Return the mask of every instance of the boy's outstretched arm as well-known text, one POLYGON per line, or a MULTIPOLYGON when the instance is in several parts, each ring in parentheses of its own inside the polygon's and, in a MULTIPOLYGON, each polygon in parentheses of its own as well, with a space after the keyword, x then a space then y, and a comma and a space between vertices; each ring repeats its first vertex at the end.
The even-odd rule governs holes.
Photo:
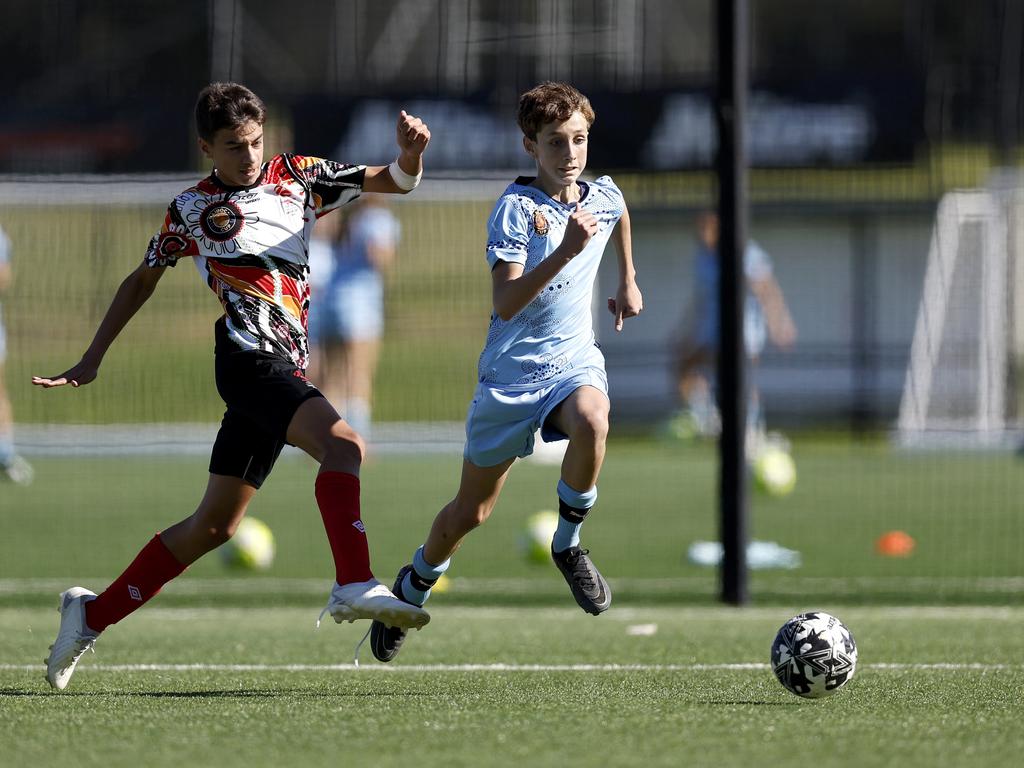
POLYGON ((122 282, 96 333, 92 342, 79 363, 63 373, 52 377, 33 376, 32 383, 48 388, 71 384, 74 388, 89 383, 95 379, 106 351, 128 322, 151 296, 166 267, 150 267, 143 263, 122 282))
POLYGON ((422 156, 430 139, 430 133, 428 127, 420 118, 410 115, 403 110, 400 113, 396 129, 396 139, 400 152, 395 162, 388 166, 366 166, 363 189, 367 192, 380 193, 406 194, 417 186, 423 170, 422 156))
POLYGON ((615 317, 615 331, 621 331, 624 319, 639 315, 643 308, 643 300, 642 295, 635 281, 635 270, 632 259, 630 222, 628 210, 624 208, 620 219, 612 233, 612 238, 617 253, 619 265, 619 284, 615 298, 608 297, 608 309, 615 317))

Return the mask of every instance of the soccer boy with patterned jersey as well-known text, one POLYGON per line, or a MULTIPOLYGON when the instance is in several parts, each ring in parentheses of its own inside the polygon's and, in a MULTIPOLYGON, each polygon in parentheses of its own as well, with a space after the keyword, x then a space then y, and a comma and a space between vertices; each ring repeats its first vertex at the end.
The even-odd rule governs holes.
MULTIPOLYGON (((597 499, 597 479, 604 458, 609 406, 603 356, 596 343, 590 307, 594 282, 607 241, 613 239, 620 264, 617 297, 607 299, 618 332, 626 318, 638 315, 643 305, 632 262, 629 219, 622 193, 606 175, 590 183, 578 180, 587 163, 588 133, 595 116, 588 99, 570 85, 546 82, 521 95, 517 119, 524 134, 524 148, 536 160, 537 177, 516 179, 500 197, 489 219, 486 257, 491 270, 494 309, 478 372, 478 385, 468 411, 462 476, 457 496, 438 513, 425 544, 416 551, 411 564, 400 569, 393 591, 402 599, 423 606, 434 583, 444 573, 466 534, 488 519, 515 458, 531 454, 537 428, 546 442, 569 439, 557 487, 560 515, 551 548, 554 559, 579 605, 594 616, 608 609, 612 598, 607 585, 580 544, 580 526, 597 499)), ((370 629, 371 650, 378 661, 391 661, 399 651, 407 630, 376 619, 370 629)))
POLYGON ((163 228, 152 240, 141 265, 123 281, 81 362, 56 377, 33 377, 33 383, 46 387, 87 384, 96 378, 103 356, 120 331, 152 294, 164 271, 182 259, 191 260, 223 306, 224 314, 215 324, 215 383, 227 407, 211 455, 206 493, 193 514, 152 538, 123 573, 99 596, 79 586, 60 594, 61 629, 47 659, 47 680, 57 689, 65 688, 81 655, 93 645, 98 634, 142 605, 189 565, 230 538, 256 492, 270 472, 285 443, 298 446, 320 463, 314 489, 335 562, 336 577, 326 609, 337 622, 377 618, 403 628, 420 627, 430 621, 426 611, 396 598, 371 572, 365 531, 360 519, 358 474, 363 453, 362 440, 307 379, 308 243, 316 219, 368 192, 405 193, 417 186, 430 133, 422 121, 402 111, 397 123, 398 158, 389 166, 350 165, 293 154, 279 154, 264 163, 263 132, 266 110, 259 98, 243 85, 216 82, 201 90, 195 107, 200 149, 213 161, 213 173, 170 203, 163 228))

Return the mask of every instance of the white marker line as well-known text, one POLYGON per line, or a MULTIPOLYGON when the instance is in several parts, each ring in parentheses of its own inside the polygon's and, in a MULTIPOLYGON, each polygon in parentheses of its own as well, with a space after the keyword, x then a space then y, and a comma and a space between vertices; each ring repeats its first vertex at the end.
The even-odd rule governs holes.
MULTIPOLYGON (((221 672, 298 672, 308 671, 321 672, 331 671, 436 672, 635 672, 728 671, 767 670, 770 665, 763 663, 674 664, 465 664, 458 665, 431 664, 388 666, 375 664, 357 667, 351 664, 223 664, 194 663, 190 664, 98 664, 79 667, 78 671, 123 672, 145 672, 149 671, 170 672, 204 671, 221 672)), ((860 670, 955 671, 979 671, 1024 670, 1024 664, 940 663, 874 663, 859 665, 860 670)), ((34 671, 43 669, 43 665, 0 664, 0 671, 34 671)))

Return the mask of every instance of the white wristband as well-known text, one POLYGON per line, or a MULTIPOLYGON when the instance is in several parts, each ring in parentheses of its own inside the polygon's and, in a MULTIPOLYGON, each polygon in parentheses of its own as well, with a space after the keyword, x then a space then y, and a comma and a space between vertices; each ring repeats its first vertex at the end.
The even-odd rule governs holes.
POLYGON ((396 159, 388 166, 388 170, 396 186, 405 191, 411 191, 417 187, 422 177, 422 171, 418 174, 414 176, 408 174, 401 169, 396 159))

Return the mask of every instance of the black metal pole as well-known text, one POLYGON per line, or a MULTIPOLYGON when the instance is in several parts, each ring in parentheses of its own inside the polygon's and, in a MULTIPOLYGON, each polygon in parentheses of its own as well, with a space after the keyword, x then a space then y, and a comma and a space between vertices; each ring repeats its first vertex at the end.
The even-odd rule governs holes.
POLYGON ((995 0, 993 8, 999 45, 993 46, 996 69, 996 102, 997 118, 995 144, 996 159, 1000 167, 1007 168, 1014 166, 1014 149, 1018 141, 1020 127, 1018 103, 1020 99, 1022 52, 1024 48, 1024 5, 1018 0, 995 0))
POLYGON ((721 539, 724 549, 721 570, 721 599, 727 603, 741 606, 749 601, 746 554, 748 521, 747 506, 747 479, 745 449, 746 417, 746 359, 743 336, 743 311, 746 291, 743 258, 746 242, 747 210, 746 158, 744 137, 748 68, 748 0, 721 0, 717 5, 717 41, 718 85, 715 110, 719 138, 717 164, 720 232, 719 239, 720 280, 719 287, 720 333, 718 363, 719 400, 722 419, 720 446, 720 487, 721 539))

